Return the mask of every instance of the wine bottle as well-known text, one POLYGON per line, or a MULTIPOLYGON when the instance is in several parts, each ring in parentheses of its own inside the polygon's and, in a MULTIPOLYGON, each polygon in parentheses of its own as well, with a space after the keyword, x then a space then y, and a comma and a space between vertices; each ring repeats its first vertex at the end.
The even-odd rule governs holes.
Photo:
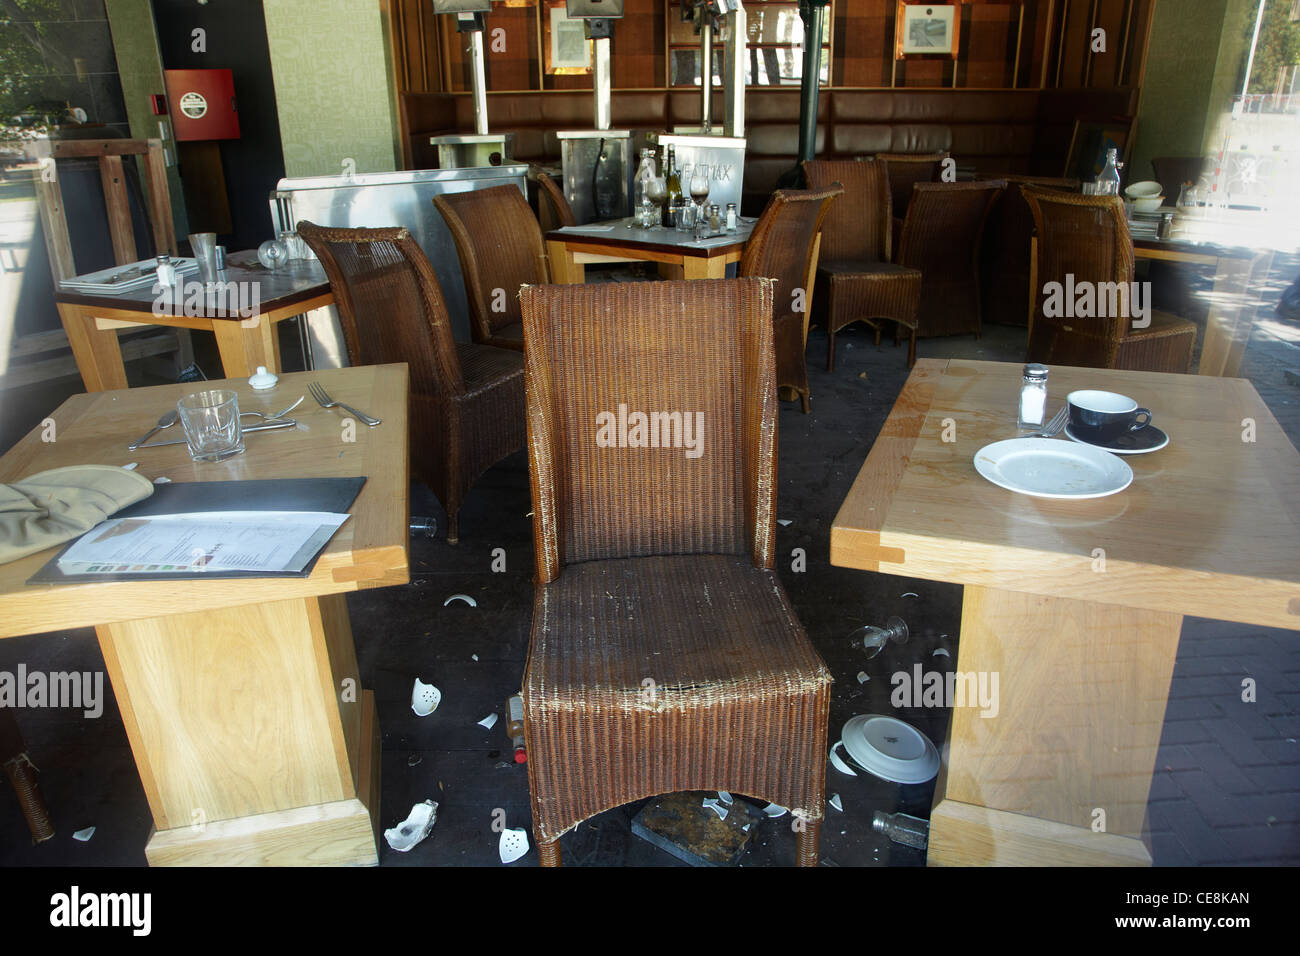
POLYGON ((673 225, 671 209, 681 200, 683 195, 680 179, 680 174, 676 164, 675 147, 670 144, 667 148, 667 161, 665 174, 667 190, 667 195, 663 211, 662 224, 670 229, 673 225))

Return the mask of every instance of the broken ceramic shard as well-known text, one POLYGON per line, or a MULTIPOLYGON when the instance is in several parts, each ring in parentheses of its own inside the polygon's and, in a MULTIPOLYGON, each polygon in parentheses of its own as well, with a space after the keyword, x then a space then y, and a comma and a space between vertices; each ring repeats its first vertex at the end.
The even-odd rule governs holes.
POLYGON ((836 753, 836 749, 843 745, 843 740, 836 742, 830 750, 829 755, 830 761, 835 768, 841 772, 851 776, 857 776, 856 772, 836 753))
POLYGON ((860 671, 857 675, 857 679, 860 684, 864 683, 870 680, 869 675, 864 671, 860 671))
POLYGON ((391 848, 398 852, 407 852, 427 837, 435 823, 438 804, 431 800, 426 800, 422 803, 415 804, 406 819, 396 827, 384 831, 385 838, 391 848))
POLYGON ((83 842, 89 841, 96 831, 96 827, 92 826, 79 830, 75 831, 72 835, 74 839, 83 842))
POLYGON ((788 526, 792 523, 792 519, 777 519, 777 523, 784 527, 788 526))
POLYGON ((938 656, 951 657, 949 651, 944 648, 937 648, 932 652, 932 656, 938 656))
POLYGON ((720 790, 718 793, 718 799, 725 805, 730 806, 734 803, 734 799, 729 792, 720 790))
POLYGON ((829 805, 838 811, 843 812, 843 806, 839 793, 834 793, 828 801, 829 805))
POLYGON ((703 800, 703 807, 713 810, 721 820, 725 820, 730 811, 715 798, 707 798, 703 800))
POLYGON ((494 726, 498 719, 498 714, 492 713, 477 723, 486 729, 490 729, 494 726))
POLYGON ((454 601, 460 600, 472 607, 477 607, 477 603, 475 599, 467 594, 457 593, 445 598, 443 606, 446 607, 454 601))
POLYGON ((787 808, 770 802, 762 811, 770 818, 778 818, 784 815, 788 812, 787 808))
POLYGON ((525 829, 507 829, 502 831, 499 843, 499 852, 502 863, 507 864, 511 863, 526 855, 529 849, 529 842, 525 829))
POLYGON ((412 709, 419 716, 426 716, 432 713, 439 705, 441 698, 440 690, 431 684, 425 684, 417 677, 414 682, 412 697, 412 709))

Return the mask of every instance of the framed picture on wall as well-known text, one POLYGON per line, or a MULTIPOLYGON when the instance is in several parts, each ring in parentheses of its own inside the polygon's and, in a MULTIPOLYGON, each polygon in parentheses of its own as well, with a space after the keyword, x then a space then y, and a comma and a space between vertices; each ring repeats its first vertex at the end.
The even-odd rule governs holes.
POLYGON ((560 75, 573 75, 590 73, 592 65, 592 42, 586 38, 583 18, 568 18, 564 1, 557 3, 551 0, 547 4, 543 19, 545 64, 545 73, 560 75))
POLYGON ((958 54, 960 25, 961 21, 958 4, 942 4, 920 3, 913 0, 898 0, 895 24, 895 37, 896 59, 911 55, 939 54, 956 58, 958 54))

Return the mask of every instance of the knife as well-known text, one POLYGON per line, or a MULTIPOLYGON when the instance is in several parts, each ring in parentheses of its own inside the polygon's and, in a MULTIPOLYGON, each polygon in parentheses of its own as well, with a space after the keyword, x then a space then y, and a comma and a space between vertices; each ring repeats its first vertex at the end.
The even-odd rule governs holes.
MULTIPOLYGON (((285 419, 270 423, 244 427, 240 430, 242 434, 295 427, 298 423, 293 419, 285 419)), ((148 448, 187 444, 187 439, 179 439, 137 445, 136 450, 148 448)))

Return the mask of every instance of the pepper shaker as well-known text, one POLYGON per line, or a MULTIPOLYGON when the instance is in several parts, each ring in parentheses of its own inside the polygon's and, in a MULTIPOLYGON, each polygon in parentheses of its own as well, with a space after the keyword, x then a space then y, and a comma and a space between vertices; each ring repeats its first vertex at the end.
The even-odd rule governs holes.
POLYGON ((1018 424, 1020 428, 1041 428, 1045 420, 1048 369, 1045 365, 1031 363, 1024 366, 1019 403, 1018 424))

